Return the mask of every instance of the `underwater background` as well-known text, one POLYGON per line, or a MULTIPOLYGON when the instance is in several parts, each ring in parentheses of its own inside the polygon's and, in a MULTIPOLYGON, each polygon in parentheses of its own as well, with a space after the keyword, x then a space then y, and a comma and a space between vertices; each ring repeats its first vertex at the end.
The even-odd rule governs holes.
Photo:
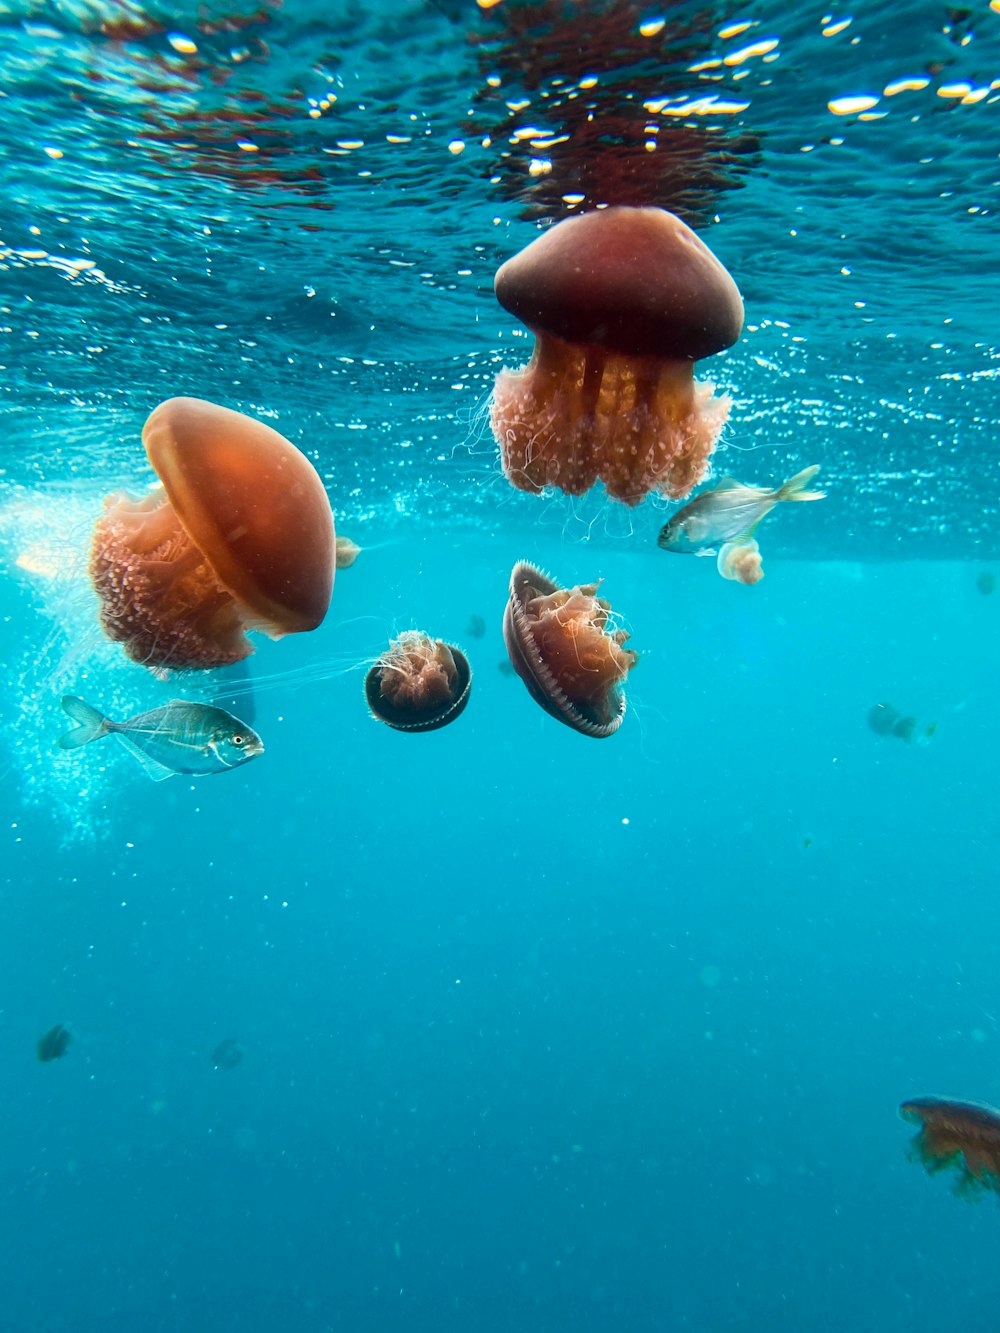
POLYGON ((998 543, 1000 4, 757 4, 511 3, 127 3, 0 0, 0 507, 3 827, 0 831, 0 1327, 12 1330, 701 1330, 984 1330, 1000 1327, 1000 1204, 962 1199, 912 1161, 898 1103, 923 1093, 1000 1103, 999 830, 996 807, 998 543), (828 499, 772 515, 759 531, 767 578, 753 589, 720 580, 713 562, 663 553, 655 537, 674 505, 518 494, 502 478, 486 415, 495 372, 528 358, 532 338, 495 304, 492 273, 546 223, 600 202, 661 204, 694 225, 738 281, 748 314, 741 343, 698 369, 735 399, 714 472, 769 486, 815 462, 828 499), (150 782, 121 746, 60 752, 62 694, 80 694, 118 719, 200 687, 186 677, 160 682, 102 639, 86 571, 90 532, 107 493, 150 485, 141 425, 159 401, 183 393, 264 418, 312 457, 329 491, 339 531, 363 547, 318 631, 259 645, 249 664, 262 759, 214 780, 150 782), (542 712, 507 666, 501 626, 511 565, 525 557, 568 584, 599 579, 639 653, 622 730, 598 745, 542 712), (461 644, 475 673, 469 706, 452 727, 413 737, 375 723, 364 706, 363 671, 407 627, 461 644), (918 719, 914 744, 868 725, 879 702, 918 719), (72 1034, 65 1057, 41 1064, 35 1043, 58 1022, 72 1034))

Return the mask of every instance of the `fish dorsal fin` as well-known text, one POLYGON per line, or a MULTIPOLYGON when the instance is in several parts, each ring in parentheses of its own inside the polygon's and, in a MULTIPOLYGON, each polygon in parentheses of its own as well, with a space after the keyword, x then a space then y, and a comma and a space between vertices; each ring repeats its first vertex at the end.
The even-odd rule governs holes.
POLYGON ((174 770, 158 762, 142 750, 124 734, 117 732, 116 737, 136 758, 150 779, 159 782, 174 775, 174 770))
POLYGON ((713 489, 713 493, 728 491, 739 488, 745 488, 742 483, 732 476, 724 476, 713 489))

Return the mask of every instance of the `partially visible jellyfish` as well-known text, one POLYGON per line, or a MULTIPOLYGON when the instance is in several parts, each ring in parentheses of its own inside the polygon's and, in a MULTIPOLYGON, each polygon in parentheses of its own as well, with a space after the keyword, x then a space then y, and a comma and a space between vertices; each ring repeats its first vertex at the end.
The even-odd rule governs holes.
POLYGON ((404 631, 390 643, 389 649, 370 668, 365 679, 365 694, 370 711, 375 718, 398 730, 412 732, 422 732, 439 729, 455 720, 465 708, 471 691, 471 671, 467 658, 459 648, 420 631, 404 631))
POLYGON ((101 602, 100 621, 108 638, 122 643, 128 657, 153 669, 208 669, 235 663, 254 651, 244 631, 258 629, 273 638, 317 628, 328 610, 334 580, 335 538, 333 517, 324 485, 307 457, 265 423, 202 400, 178 397, 161 403, 147 419, 141 438, 162 485, 140 500, 121 492, 109 496, 93 534, 90 575, 101 602))
POLYGON ((756 584, 764 578, 762 559, 757 541, 752 539, 726 543, 720 548, 717 560, 717 570, 724 578, 748 585, 756 584))
POLYGON ((519 371, 502 370, 496 382, 490 416, 505 475, 515 488, 537 493, 550 485, 577 496, 601 479, 611 497, 635 506, 650 490, 684 498, 701 479, 729 411, 731 401, 693 378, 694 363, 735 343, 743 326, 743 302, 732 277, 698 236, 674 215, 658 208, 612 207, 563 220, 501 266, 494 281, 497 300, 537 335, 532 361, 519 371))
POLYGON ((211 1054, 211 1061, 213 1068, 217 1071, 230 1071, 234 1069, 241 1063, 243 1056, 243 1049, 235 1038, 226 1038, 217 1045, 211 1054))
POLYGON ((868 715, 868 723, 871 730, 880 735, 891 735, 895 726, 901 715, 891 704, 883 702, 873 706, 868 715))
POLYGON ((512 571, 503 626, 504 637, 511 663, 537 703, 551 715, 582 734, 598 738, 610 736, 618 729, 625 715, 626 703, 623 687, 628 673, 639 658, 635 651, 622 647, 629 636, 626 630, 609 628, 610 602, 597 596, 599 582, 562 589, 547 575, 527 562, 519 562, 512 571))
POLYGON ((336 540, 336 569, 350 568, 354 564, 362 549, 349 538, 337 535, 336 540))
POLYGON ((931 1174, 951 1167, 957 1172, 956 1193, 971 1195, 987 1189, 1000 1193, 1000 1111, 984 1104, 949 1100, 933 1096, 908 1099, 898 1109, 903 1119, 921 1126, 911 1142, 910 1159, 921 1162, 931 1174))
POLYGON ((927 745, 936 732, 936 723, 924 724, 922 731, 917 719, 910 715, 904 715, 891 704, 883 702, 873 706, 869 712, 868 721, 869 728, 878 735, 893 736, 909 744, 927 745))
POLYGON ((37 1041, 37 1053, 39 1061, 47 1062, 64 1057, 73 1038, 63 1024, 56 1024, 37 1041))

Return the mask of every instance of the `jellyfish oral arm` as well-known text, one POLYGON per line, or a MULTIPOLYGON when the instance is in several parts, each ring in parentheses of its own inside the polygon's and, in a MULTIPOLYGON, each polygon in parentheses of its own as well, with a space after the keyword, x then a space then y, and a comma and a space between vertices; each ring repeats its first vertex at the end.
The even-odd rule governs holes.
POLYGON ((595 344, 576 344, 539 332, 531 361, 519 371, 502 370, 495 386, 490 418, 500 447, 503 472, 516 488, 537 493, 549 486, 580 495, 601 480, 612 498, 636 505, 650 489, 676 498, 687 494, 705 474, 707 462, 729 413, 730 401, 726 396, 713 397, 713 386, 693 380, 693 361, 646 356, 625 355, 595 344))

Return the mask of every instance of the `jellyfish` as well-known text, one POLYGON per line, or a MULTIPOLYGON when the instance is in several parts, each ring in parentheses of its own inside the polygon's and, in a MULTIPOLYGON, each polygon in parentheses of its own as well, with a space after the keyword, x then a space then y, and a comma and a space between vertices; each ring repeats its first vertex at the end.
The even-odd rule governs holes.
POLYGON ((348 568, 354 564, 362 548, 349 538, 337 535, 336 540, 336 546, 335 553, 337 569, 348 568))
POLYGON ((980 594, 989 596, 995 591, 996 581, 995 575, 990 570, 984 570, 979 573, 976 580, 976 587, 980 594))
POLYGON ((717 560, 717 570, 724 578, 748 585, 756 584, 764 578, 762 559, 757 541, 751 538, 740 541, 726 543, 720 548, 717 560))
POLYGON ((948 1100, 940 1097, 928 1096, 904 1101, 899 1108, 901 1118, 921 1126, 911 1142, 911 1159, 921 1161, 930 1174, 951 1167, 957 1171, 956 1192, 970 1194, 987 1189, 1000 1193, 1000 1111, 984 1104, 948 1100))
POLYGON ((868 715, 868 725, 873 732, 880 735, 897 737, 906 743, 924 746, 928 744, 936 732, 936 723, 925 724, 920 732, 918 721, 914 716, 904 715, 892 705, 883 701, 872 707, 868 715))
POLYGON ((403 631, 370 669, 365 677, 365 694, 370 711, 375 718, 398 730, 412 732, 436 730, 455 720, 466 707, 471 689, 471 671, 467 658, 459 648, 420 631, 403 631))
POLYGON ((334 520, 324 485, 309 460, 278 432, 261 422, 203 400, 175 397, 160 404, 147 419, 141 437, 161 484, 141 500, 122 492, 109 496, 93 534, 89 573, 100 600, 100 622, 107 637, 122 644, 129 658, 154 669, 207 669, 233 664, 253 652, 246 630, 260 630, 273 638, 317 628, 329 607, 335 568, 334 520))
POLYGON ((613 734, 620 726, 627 708, 623 688, 628 673, 638 659, 638 653, 622 646, 629 636, 625 629, 609 629, 610 602, 597 596, 599 582, 562 589, 547 575, 527 562, 519 562, 512 571, 503 627, 504 637, 511 663, 537 703, 551 715, 582 734, 602 739, 613 734))
POLYGON ((214 1049, 211 1055, 212 1068, 218 1071, 231 1071, 239 1065, 243 1057, 243 1050, 236 1038, 225 1038, 214 1049))
POLYGON ((552 485, 572 495, 583 494, 600 478, 611 497, 635 506, 651 490, 682 499, 704 477, 710 455, 728 415, 731 400, 692 378, 694 362, 731 346, 741 335, 744 305, 732 277, 697 235, 674 215, 658 208, 612 207, 563 220, 501 266, 494 281, 498 301, 537 335, 534 353, 526 368, 500 371, 495 386, 490 418, 505 475, 515 488, 536 493, 552 485))
POLYGON ((37 1053, 39 1061, 46 1062, 62 1058, 66 1053, 72 1039, 71 1035, 64 1025, 56 1024, 37 1041, 37 1053))

